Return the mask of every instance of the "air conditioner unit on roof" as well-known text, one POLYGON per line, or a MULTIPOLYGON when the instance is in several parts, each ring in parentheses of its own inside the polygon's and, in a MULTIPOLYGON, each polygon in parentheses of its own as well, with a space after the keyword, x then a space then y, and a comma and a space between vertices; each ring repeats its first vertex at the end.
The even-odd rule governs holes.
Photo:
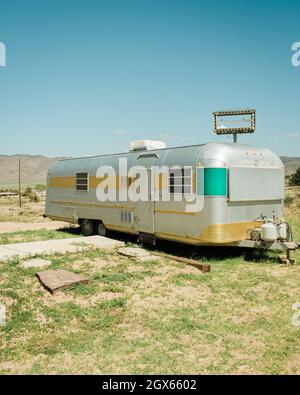
POLYGON ((167 147, 166 146, 165 142, 161 141, 147 140, 137 140, 132 142, 131 142, 129 146, 129 151, 151 150, 163 149, 167 147))

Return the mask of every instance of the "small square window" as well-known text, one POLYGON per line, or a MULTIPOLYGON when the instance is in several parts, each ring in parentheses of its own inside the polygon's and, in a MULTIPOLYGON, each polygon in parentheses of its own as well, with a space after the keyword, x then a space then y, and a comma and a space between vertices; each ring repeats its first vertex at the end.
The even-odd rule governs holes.
POLYGON ((170 169, 169 172, 169 193, 172 194, 183 194, 187 193, 188 194, 192 193, 192 170, 189 166, 184 168, 176 169, 170 169))

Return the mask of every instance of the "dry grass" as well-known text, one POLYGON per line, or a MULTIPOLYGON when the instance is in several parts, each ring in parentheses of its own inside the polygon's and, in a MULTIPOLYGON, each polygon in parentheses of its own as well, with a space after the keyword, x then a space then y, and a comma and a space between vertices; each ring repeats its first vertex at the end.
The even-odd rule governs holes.
POLYGON ((21 242, 55 239, 80 236, 79 228, 75 225, 71 225, 63 222, 53 221, 43 217, 45 206, 45 201, 43 197, 40 197, 40 202, 30 202, 28 198, 22 197, 22 206, 20 209, 18 197, 11 197, 3 198, 0 198, 0 244, 7 244, 21 242))
MULTIPOLYGON (((115 252, 90 251, 85 253, 53 256, 48 257, 52 262, 51 268, 64 268, 89 277, 90 284, 62 291, 53 296, 43 289, 35 277, 35 269, 21 269, 18 260, 13 260, 8 264, 0 264, 0 298, 8 307, 8 321, 6 326, 0 330, 0 370, 1 374, 20 373, 96 374, 103 373, 174 373, 277 374, 300 373, 299 357, 300 353, 300 327, 292 326, 293 304, 299 301, 300 265, 288 266, 278 264, 273 253, 260 261, 249 260, 243 251, 231 249, 224 250, 200 249, 199 256, 212 265, 211 273, 203 274, 195 268, 167 259, 157 261, 141 262, 120 256, 115 252)), ((287 209, 288 219, 293 223, 295 238, 300 241, 300 222, 298 206, 300 199, 300 189, 287 190, 296 197, 287 209)), ((177 252, 185 253, 182 247, 177 244, 177 252)), ((300 252, 294 254, 300 262, 300 252)))
POLYGON ((28 223, 33 222, 44 222, 46 218, 43 218, 45 203, 44 198, 37 202, 30 202, 28 198, 22 197, 22 208, 19 207, 19 202, 18 197, 0 197, 0 222, 24 222, 28 223))
POLYGON ((89 285, 61 291, 53 296, 43 289, 35 277, 35 270, 21 269, 16 260, 7 265, 0 265, 0 297, 8 307, 8 324, 1 330, 0 373, 68 373, 73 374, 86 373, 238 373, 299 373, 300 330, 292 325, 292 305, 299 300, 300 267, 281 266, 269 259, 259 263, 245 260, 243 255, 226 255, 227 259, 205 258, 212 263, 212 274, 203 274, 196 269, 170 260, 139 262, 117 255, 113 252, 92 251, 82 254, 70 254, 66 256, 51 256, 52 268, 62 268, 86 275, 90 280, 89 285))
POLYGON ((293 187, 290 186, 286 187, 286 197, 285 199, 286 203, 285 207, 286 207, 285 211, 285 215, 289 217, 299 216, 300 208, 300 187, 293 187))

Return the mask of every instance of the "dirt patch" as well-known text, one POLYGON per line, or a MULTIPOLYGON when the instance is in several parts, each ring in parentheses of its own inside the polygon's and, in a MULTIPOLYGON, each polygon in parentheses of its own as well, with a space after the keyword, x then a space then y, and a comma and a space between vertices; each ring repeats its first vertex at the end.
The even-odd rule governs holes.
POLYGON ((287 373, 290 374, 295 374, 299 375, 300 373, 300 352, 291 357, 290 360, 287 365, 287 373))
POLYGON ((28 373, 34 364, 44 362, 46 358, 47 357, 43 355, 39 355, 37 356, 31 356, 30 359, 26 359, 26 360, 21 362, 13 361, 8 361, 0 364, 0 370, 4 371, 10 374, 12 373, 17 374, 24 374, 28 373))
MULTIPOLYGON (((20 231, 33 230, 39 230, 44 229, 51 230, 55 230, 68 227, 69 226, 67 223, 59 221, 45 221, 41 222, 26 223, 20 222, 21 223, 12 222, 0 222, 0 233, 11 233, 20 231)), ((76 226, 74 225, 70 225, 72 227, 76 226)))
POLYGON ((105 300, 109 300, 120 297, 124 297, 124 294, 119 292, 100 291, 96 293, 98 294, 92 295, 82 296, 74 295, 74 293, 66 292, 61 292, 53 295, 46 293, 40 298, 43 302, 43 306, 52 307, 62 304, 70 302, 80 305, 82 307, 91 307, 96 305, 100 302, 105 300))
POLYGON ((262 306, 264 305, 260 306, 256 306, 252 308, 248 308, 243 314, 239 311, 237 315, 233 310, 228 316, 228 320, 236 325, 250 324, 260 318, 263 318, 267 320, 272 321, 272 310, 267 306, 262 306))
POLYGON ((109 262, 105 260, 101 259, 94 260, 88 259, 83 259, 85 260, 76 261, 72 263, 72 268, 76 270, 87 270, 88 268, 89 273, 95 273, 100 271, 105 267, 109 265, 109 262))

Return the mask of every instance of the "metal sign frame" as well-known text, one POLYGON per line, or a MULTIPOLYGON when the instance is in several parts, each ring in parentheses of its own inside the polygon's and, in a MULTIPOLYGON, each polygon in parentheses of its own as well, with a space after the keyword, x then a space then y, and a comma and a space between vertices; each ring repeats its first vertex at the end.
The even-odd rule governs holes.
MULTIPOLYGON (((213 113, 214 117, 214 132, 219 135, 232 134, 234 138, 235 143, 237 139, 237 134, 254 133, 256 126, 256 109, 241 109, 243 110, 238 110, 218 111, 213 113), (219 118, 222 117, 242 116, 243 115, 250 115, 250 118, 246 120, 251 124, 246 127, 232 127, 228 128, 224 127, 219 127, 219 118)), ((243 119, 240 121, 235 121, 240 123, 243 119)))

